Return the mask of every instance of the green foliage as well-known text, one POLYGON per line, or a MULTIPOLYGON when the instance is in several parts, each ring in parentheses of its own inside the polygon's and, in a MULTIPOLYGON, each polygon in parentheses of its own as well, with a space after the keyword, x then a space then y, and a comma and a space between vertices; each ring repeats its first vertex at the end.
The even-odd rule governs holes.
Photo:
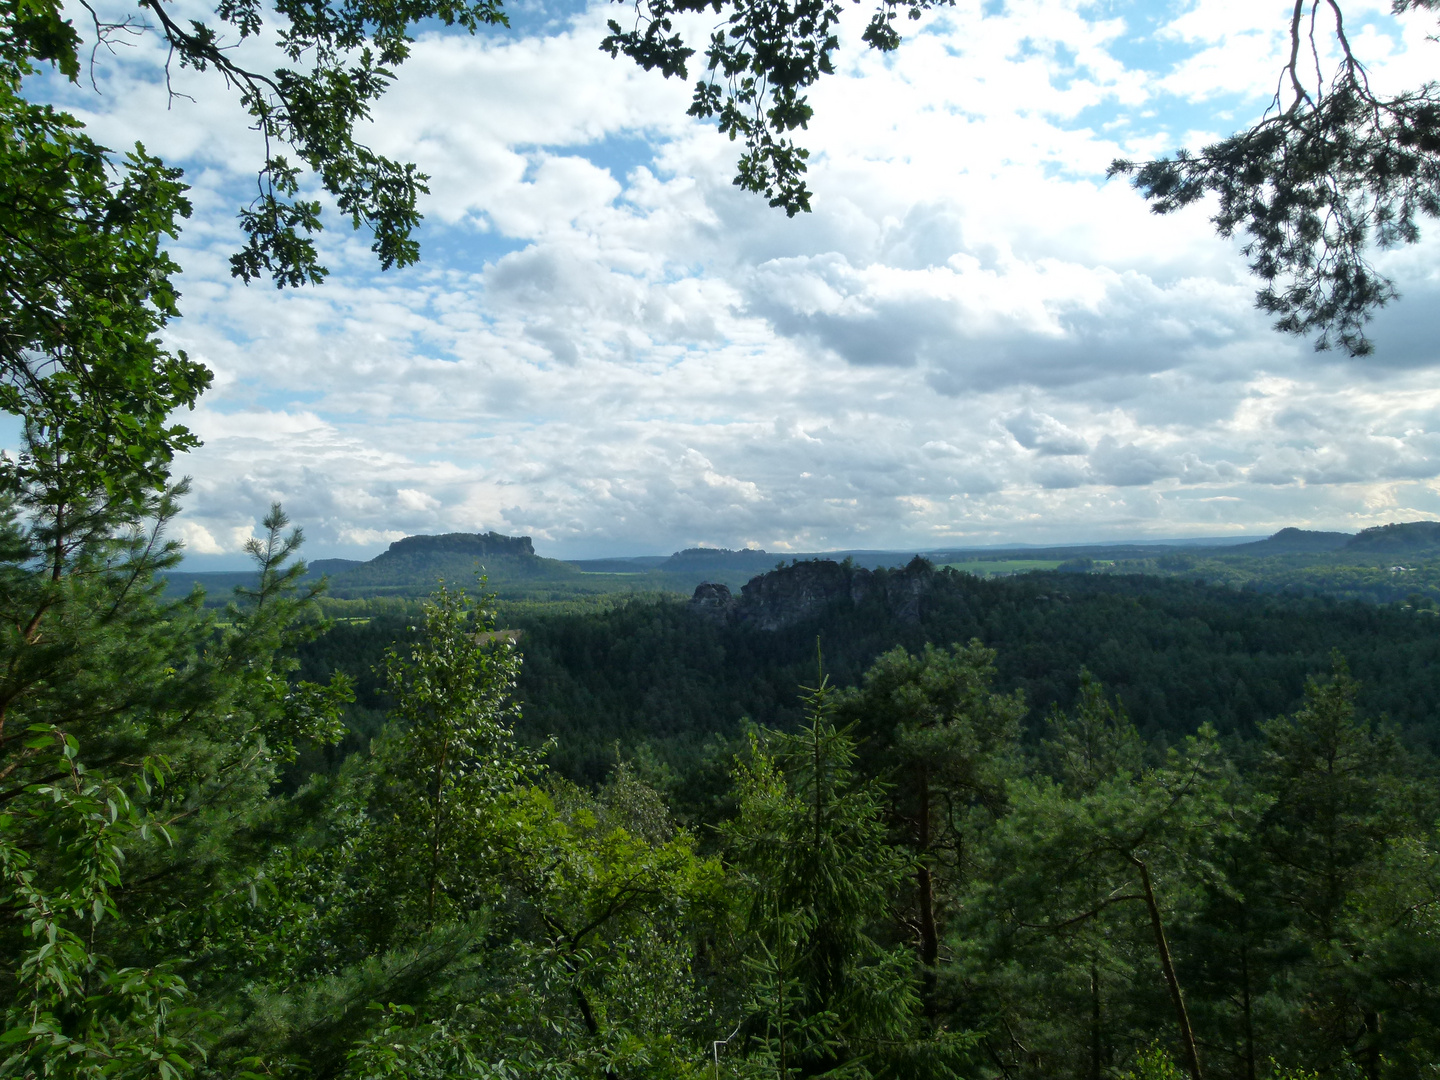
POLYGON ((1169 1054, 1157 1043, 1136 1053, 1132 1067, 1119 1074, 1119 1080, 1181 1080, 1183 1074, 1169 1054))
MULTIPOLYGON (((836 30, 844 6, 831 0, 739 0, 725 5, 712 0, 637 0, 635 24, 628 31, 613 19, 601 47, 613 57, 623 53, 648 70, 658 69, 666 76, 688 77, 688 64, 695 52, 675 29, 676 18, 711 9, 725 19, 710 36, 705 55, 707 77, 696 83, 689 115, 716 120, 722 133, 744 144, 734 184, 763 196, 790 216, 810 209, 810 193, 804 180, 809 152, 791 139, 788 133, 807 126, 813 111, 804 92, 824 75, 832 73, 839 42, 836 30)), ((891 52, 901 43, 894 24, 901 9, 913 20, 937 3, 932 0, 885 0, 877 9, 863 35, 868 47, 891 52)))
MULTIPOLYGON (((703 621, 661 596, 575 606, 576 595, 617 583, 517 555, 512 606, 503 615, 445 590, 417 612, 411 583, 377 585, 331 629, 278 505, 249 549, 257 567, 223 612, 164 590, 180 551, 164 537, 185 489, 168 472, 195 437, 171 418, 209 385, 209 372, 158 341, 178 309, 166 244, 189 211, 178 174, 138 148, 119 163, 69 116, 27 102, 22 87, 44 62, 76 80, 82 39, 51 0, 20 0, 0 11, 0 407, 23 419, 22 450, 0 473, 0 1076, 122 1078, 698 1077, 709 1066, 746 1077, 1106 1076, 1174 1076, 1174 1063, 1253 1080, 1257 1065, 1418 1078, 1440 1052, 1434 780, 1391 731, 1355 720, 1359 691, 1344 672, 1300 690, 1339 636, 1374 681, 1422 718, 1439 695, 1418 693, 1436 645, 1416 613, 1284 603, 1178 585, 1051 578, 995 583, 941 570, 935 589, 901 619, 877 600, 769 631, 703 621), (817 686, 795 710, 792 690, 821 627, 849 692, 817 686), (1035 755, 1022 753, 1026 699, 1052 722, 1035 755), (777 725, 755 735, 727 775, 745 713, 777 725), (1207 718, 1257 740, 1223 747, 1207 718), (660 737, 628 759, 610 747, 660 737)), ((220 73, 268 139, 259 198, 240 215, 249 239, 232 270, 289 284, 318 280, 318 205, 302 198, 298 154, 389 266, 412 262, 420 175, 353 140, 424 18, 473 29, 503 20, 498 3, 221 5, 211 21, 181 25, 163 0, 143 0, 180 63, 220 73), (272 34, 290 67, 247 69, 247 49, 272 34), (221 47, 228 26, 246 48, 221 47)), ((691 110, 746 141, 739 182, 793 212, 805 208, 804 151, 787 136, 810 116, 804 90, 832 66, 838 6, 733 6, 691 110)), ((613 27, 606 48, 680 75, 689 53, 668 20, 704 5, 644 6, 634 34, 613 27)), ((895 48, 894 5, 884 5, 865 35, 872 47, 895 48)), ((1346 328, 1369 300, 1319 313, 1346 328)), ((125 25, 93 10, 99 40, 125 25)))
POLYGON ((1433 790, 1417 783, 1411 760, 1391 732, 1356 720, 1354 707, 1355 683, 1339 660, 1331 679, 1311 683, 1302 709, 1265 725, 1258 784, 1273 802, 1259 835, 1273 872, 1275 901, 1285 914, 1285 943, 1289 950, 1287 980, 1308 999, 1307 1017, 1287 1016, 1288 1023, 1308 1027, 1310 1035, 1291 1034, 1300 1062, 1329 1071, 1351 1058, 1374 1076, 1385 1045, 1401 1031, 1380 1032, 1381 1001, 1392 1026, 1425 1041, 1435 1036, 1434 1017, 1427 1000, 1416 1000, 1393 981, 1397 970, 1374 953, 1390 950, 1392 932, 1408 942, 1400 948, 1412 963, 1427 953, 1435 914, 1427 885, 1440 872, 1431 835, 1437 811, 1433 790), (1402 911, 1393 899, 1425 893, 1418 908, 1402 911), (1317 1019, 1323 1036, 1311 1026, 1317 1019))
MULTIPOLYGON (((1197 1074, 1194 1034, 1168 942, 1175 917, 1187 918, 1197 890, 1207 883, 1224 884, 1215 856, 1216 845, 1237 831, 1244 806, 1212 732, 1205 729, 1168 753, 1163 763, 1134 769, 1133 755, 1126 751, 1136 742, 1126 717, 1096 695, 1087 695, 1074 719, 1054 718, 1056 735, 1046 756, 1061 763, 1061 785, 1044 776, 1011 784, 1011 811, 992 836, 995 865, 992 899, 1004 905, 993 914, 1011 948, 1061 951, 1074 964, 1091 966, 1091 1041, 1098 1039, 1102 970, 1123 964, 1153 971, 1158 1000, 1149 1006, 1158 1021, 1166 996, 1172 1007, 1176 1042, 1185 1050, 1190 1073, 1197 1074), (1081 758, 1069 751, 1078 746, 1101 748, 1081 758), (1130 908, 1140 908, 1144 917, 1133 917, 1130 908)), ((1038 1015, 1031 1022, 1049 1025, 1038 1015)))
MULTIPOLYGON (((1440 86, 1433 82, 1390 96, 1376 94, 1345 32, 1339 4, 1296 4, 1290 23, 1291 50, 1271 106, 1257 125, 1201 150, 1139 165, 1117 160, 1110 172, 1129 174, 1157 213, 1167 213, 1213 195, 1219 206, 1212 220, 1221 236, 1229 237, 1239 228, 1247 236, 1242 249, 1262 283, 1256 306, 1277 317, 1276 329, 1295 334, 1317 333, 1317 350, 1340 344, 1351 356, 1366 355, 1374 349, 1362 330, 1375 311, 1397 295, 1393 285, 1368 261, 1372 250, 1417 242, 1420 217, 1440 217, 1440 86), (1321 15, 1333 19, 1333 40, 1342 57, 1332 77, 1322 76, 1316 34, 1321 15)), ((1394 13, 1433 4, 1394 0, 1394 13)))
POLYGON ((149 503, 160 516, 149 535, 99 540, 66 532, 60 519, 32 521, 29 531, 61 536, 65 562, 24 562, 29 550, 22 542, 0 580, 7 612, 5 710, 0 749, 0 861, 5 877, 0 908, 12 915, 0 929, 8 997, 5 1072, 19 1075, 158 1076, 173 1080, 205 1062, 196 1028, 205 1014, 193 991, 207 976, 187 957, 194 909, 247 869, 216 858, 246 828, 246 817, 301 740, 333 737, 347 692, 342 678, 326 688, 291 682, 281 651, 306 631, 289 625, 303 599, 293 596, 295 573, 279 565, 299 541, 278 542, 284 515, 271 512, 269 541, 256 547, 261 586, 242 600, 223 631, 192 603, 163 606, 153 574, 176 556, 157 536, 173 506, 164 495, 149 503))
POLYGON ((311 742, 337 738, 349 690, 343 674, 324 686, 295 680, 294 645, 322 629, 303 617, 314 596, 297 588, 304 566, 286 564, 300 543, 277 506, 266 519, 267 538, 254 544, 256 580, 220 622, 203 611, 200 596, 165 601, 161 577, 179 561, 179 546, 164 537, 186 485, 169 483, 173 457, 199 444, 171 415, 194 404, 211 379, 206 368, 162 347, 158 334, 177 313, 173 263, 163 249, 189 211, 177 173, 138 147, 119 164, 69 116, 25 100, 22 83, 47 61, 77 79, 79 38, 55 4, 25 0, 0 10, 0 407, 22 421, 20 453, 0 462, 0 960, 0 997, 5 1003, 0 1069, 7 1076, 180 1077, 205 1068, 213 990, 227 975, 214 964, 212 914, 226 914, 237 891, 256 896, 256 824, 280 768, 311 742))
POLYGON ((1172 576, 1258 592, 1324 596, 1388 604, 1403 604, 1417 611, 1431 609, 1440 594, 1440 566, 1433 549, 1407 552, 1339 551, 1314 554, 1298 553, 1261 556, 1240 552, 1119 560, 1102 569, 1104 573, 1172 576))
MULTIPOLYGON (((17 96, 22 79, 47 62, 72 81, 79 81, 86 46, 91 65, 119 35, 146 30, 160 34, 169 50, 169 62, 213 74, 232 93, 264 138, 266 151, 258 170, 258 195, 238 215, 247 243, 231 259, 232 273, 246 281, 269 274, 278 286, 321 282, 328 272, 318 259, 313 236, 322 228, 320 202, 302 197, 307 168, 354 226, 372 233, 372 248, 382 268, 410 265, 417 259, 418 196, 426 192, 426 177, 412 164, 391 160, 356 140, 356 130, 394 79, 394 70, 409 57, 413 27, 428 20, 474 32, 482 26, 506 24, 499 0, 437 0, 427 3, 281 3, 270 8, 250 0, 225 0, 207 21, 182 14, 164 0, 142 0, 146 20, 101 5, 87 9, 94 29, 85 41, 55 0, 16 0, 0 10, 0 62, 5 68, 0 99, 8 178, 25 176, 25 198, 4 204, 21 219, 18 254, 26 258, 23 217, 34 208, 43 239, 56 204, 79 211, 78 220, 97 227, 77 237, 93 250, 71 246, 69 267, 104 282, 97 291, 130 288, 153 293, 160 316, 174 315, 169 262, 161 257, 158 289, 136 278, 122 261, 109 264, 94 256, 94 241, 150 230, 152 217, 163 225, 189 208, 178 199, 177 175, 138 148, 129 160, 129 187, 96 200, 108 167, 107 152, 80 136, 74 118, 29 105, 17 96), (280 66, 248 62, 271 40, 282 55, 280 66)), ((158 402, 136 392, 117 415, 148 424, 158 402)), ((64 289, 67 277, 40 273, 22 279, 64 289)))
MULTIPOLYGON (((192 407, 212 378, 207 368, 162 347, 156 335, 178 314, 172 277, 179 269, 160 245, 191 212, 177 173, 138 147, 118 167, 73 117, 26 101, 19 93, 20 79, 34 70, 30 56, 0 24, 0 326, 0 409, 23 418, 26 445, 19 458, 0 465, 0 484, 27 509, 46 515, 89 518, 91 536, 103 536, 116 520, 109 514, 144 514, 143 499, 163 483, 174 455, 199 445, 193 435, 170 419, 175 410, 192 407)), ((66 523, 46 539, 50 549, 77 536, 66 523)), ((31 18, 54 23, 60 18, 48 5, 38 4, 31 18)))
POLYGON ((915 858, 912 898, 901 906, 916 929, 923 1008, 932 1021, 938 1016, 938 972, 941 943, 949 909, 973 871, 974 842, 1005 807, 1007 782, 1016 771, 1023 694, 1004 695, 993 691, 995 653, 975 642, 942 650, 928 644, 919 656, 898 648, 881 655, 866 673, 861 686, 840 696, 840 716, 852 719, 864 751, 866 773, 886 779, 892 842, 915 858))
MULTIPOLYGON (((408 918, 432 927, 437 919, 478 906, 477 894, 499 870, 486 854, 498 841, 481 823, 507 820, 509 808, 501 805, 538 766, 533 756, 517 752, 508 723, 514 710, 509 700, 519 663, 510 642, 485 640, 485 632, 494 625, 463 595, 442 589, 426 607, 423 634, 406 657, 393 649, 386 657, 387 677, 402 729, 379 743, 375 752, 381 778, 376 790, 377 856, 393 875, 391 893, 397 900, 413 892, 420 896, 423 914, 395 912, 394 918, 408 918), (408 888, 399 874, 416 875, 408 888)), ((514 840, 499 839, 501 846, 513 845, 514 840)))
MULTIPOLYGON (((0 904, 18 915, 21 939, 0 1045, 0 1075, 91 1078, 157 1075, 164 1080, 177 1080, 193 1071, 193 1062, 202 1055, 199 1046, 172 1033, 174 1020, 183 1017, 189 992, 184 980, 163 965, 149 970, 118 966, 93 950, 95 932, 102 920, 120 918, 115 892, 121 884, 120 867, 126 842, 164 829, 149 822, 117 784, 94 780, 80 760, 78 740, 60 729, 32 723, 24 740, 28 748, 51 757, 56 782, 31 785, 0 817, 0 904), (34 835, 41 828, 48 844, 38 860, 26 848, 26 834, 34 835)), ((148 778, 158 780, 163 774, 158 764, 146 763, 148 778)))
POLYGON ((887 908, 914 864, 887 841, 881 789, 854 776, 854 741, 832 723, 832 691, 823 680, 806 694, 807 720, 796 734, 767 733, 763 745, 757 734, 737 774, 738 814, 722 828, 727 852, 740 874, 746 894, 745 928, 755 944, 749 959, 751 1051, 776 1076, 870 1076, 911 1037, 917 1003, 905 954, 877 939, 887 908))
MULTIPOLYGON (((321 632, 278 507, 254 547, 259 582, 219 621, 194 599, 165 607, 153 577, 114 627, 66 615, 90 655, 150 657, 145 641, 172 645, 134 669, 146 692, 97 678, 70 698, 66 678, 15 683, 24 732, 1 747, 17 784, 0 791, 7 983, 6 1073, 380 1077, 697 1077, 715 1070, 742 1077, 1164 1077, 1187 1073, 1250 1079, 1273 1056, 1272 1073, 1417 1077, 1440 1046, 1440 1002, 1430 989, 1440 880, 1433 778, 1390 731, 1356 720, 1357 686, 1342 669, 1311 685, 1300 707, 1227 748, 1208 730, 1158 746, 1142 737, 1121 703, 1083 671, 1073 710, 1050 710, 1045 737, 1025 748, 1021 696, 997 690, 1003 656, 978 644, 883 652, 849 691, 809 690, 796 731, 753 730, 725 782, 735 744, 714 739, 691 772, 641 752, 589 789, 558 776, 517 737, 520 645, 497 631, 493 607, 442 590, 413 624, 391 619, 321 632), (386 626, 401 639, 384 659, 386 722, 332 773, 281 785, 285 764, 333 735, 344 684, 305 686, 295 649, 386 626), (721 844, 725 862, 699 854, 705 833, 721 844)), ((40 642, 12 639, 17 672, 40 672, 40 642)), ((125 540, 110 557, 160 559, 162 542, 125 540)), ((647 617, 659 642, 664 608, 635 606, 601 614, 647 617)), ((60 584, 79 590, 110 578, 64 573, 60 584)), ((15 589, 49 572, 13 566, 15 589)))
POLYGON ((518 655, 507 639, 494 637, 491 616, 462 594, 442 590, 427 606, 411 645, 390 651, 386 665, 394 704, 389 725, 333 778, 320 780, 272 803, 283 842, 267 851, 254 876, 266 883, 251 906, 235 904, 213 928, 208 950, 217 973, 217 1009, 226 1019, 217 1066, 267 1075, 298 1069, 326 1076, 600 1076, 622 1068, 630 1075, 688 1076, 701 1032, 714 1024, 697 949, 727 918, 720 865, 696 856, 692 836, 674 827, 660 797, 622 763, 602 791, 592 794, 547 775, 539 754, 517 744, 510 729, 518 655))

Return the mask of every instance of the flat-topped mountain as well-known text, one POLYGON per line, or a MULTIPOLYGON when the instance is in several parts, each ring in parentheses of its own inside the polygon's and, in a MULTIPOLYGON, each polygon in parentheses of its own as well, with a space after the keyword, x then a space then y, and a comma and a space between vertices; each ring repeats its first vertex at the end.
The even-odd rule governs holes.
POLYGON ((529 536, 514 537, 492 532, 482 534, 460 533, 409 536, 395 542, 384 552, 369 561, 339 571, 334 578, 335 583, 407 579, 416 575, 461 570, 468 576, 478 564, 500 561, 508 565, 556 561, 538 559, 529 536))
POLYGON ((426 593, 442 581, 464 588, 473 588, 477 574, 484 574, 492 585, 516 581, 558 581, 579 578, 579 571, 565 562, 536 556, 531 538, 490 532, 408 536, 391 544, 387 550, 371 560, 330 571, 330 594, 340 597, 387 593, 426 593))
POLYGON ((491 531, 484 533, 452 533, 433 535, 415 535, 393 542, 387 550, 370 563, 375 564, 387 560, 407 558, 431 558, 438 555, 536 557, 531 538, 527 536, 509 536, 491 531))

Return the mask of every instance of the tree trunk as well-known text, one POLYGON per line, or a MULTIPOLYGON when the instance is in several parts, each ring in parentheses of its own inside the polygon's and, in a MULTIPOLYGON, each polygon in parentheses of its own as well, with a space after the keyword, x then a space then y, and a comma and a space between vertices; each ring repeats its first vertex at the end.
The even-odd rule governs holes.
POLYGON ((1150 915, 1161 967, 1170 992, 1186 1061, 1186 1065, 1194 1080, 1202 1080, 1201 1069, 1193 1032, 1179 982, 1174 969, 1157 900, 1154 892, 1147 865, 1141 860, 1132 855, 1129 860, 1140 872, 1146 904, 1150 915))
POLYGON ((595 1019, 592 1008, 585 993, 577 984, 573 989, 580 1012, 587 1031, 591 1037, 596 1037, 599 1033, 598 1023, 595 1019))
POLYGON ((933 875, 929 863, 930 829, 930 797, 927 766, 923 763, 918 766, 919 816, 917 832, 918 864, 916 873, 917 877, 920 937, 919 953, 922 969, 922 1001, 925 1015, 933 1020, 937 1012, 936 994, 938 951, 938 933, 935 920, 933 875))
POLYGON ((1366 1080, 1379 1080, 1381 1060, 1381 1042, 1380 1038, 1381 1022, 1379 1014, 1372 1010, 1366 1010, 1363 1015, 1365 1044, 1362 1058, 1366 1080))
POLYGON ((1102 1072, 1102 1018, 1098 966, 1093 956, 1090 965, 1091 1009, 1091 1055, 1090 1080, 1101 1080, 1102 1072))
POLYGON ((1242 999, 1245 1051, 1246 1080, 1256 1080, 1256 1072, 1250 978, 1248 967, 1248 945, 1242 944, 1240 957, 1241 961, 1242 999))

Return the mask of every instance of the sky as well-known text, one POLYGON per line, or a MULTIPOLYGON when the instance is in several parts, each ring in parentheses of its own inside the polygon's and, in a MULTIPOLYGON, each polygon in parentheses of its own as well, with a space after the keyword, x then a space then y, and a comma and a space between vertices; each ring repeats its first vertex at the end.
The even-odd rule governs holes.
MULTIPOLYGON (((231 95, 211 77, 172 71, 176 100, 167 99, 160 42, 144 38, 97 60, 95 84, 45 86, 112 148, 139 142, 184 170, 196 212, 176 244, 183 312, 167 339, 214 370, 215 386, 184 419, 205 442, 177 465, 194 483, 177 529, 197 567, 232 565, 274 500, 307 532, 307 555, 368 558, 406 534, 488 530, 532 536, 539 553, 564 558, 663 553, 698 545, 801 551, 948 547, 1193 536, 1262 536, 1286 526, 1352 531, 1392 521, 1440 518, 1440 246, 1434 238, 1376 257, 1404 295, 1372 325, 1377 354, 1358 361, 1273 332, 1258 311, 1238 243, 1216 237, 1204 206, 1160 218, 1106 165, 1202 145, 1249 125, 1266 109, 1282 60, 1289 5, 1258 0, 961 0, 912 24, 898 53, 880 57, 858 43, 869 10, 857 5, 844 22, 838 72, 811 92, 811 213, 791 219, 731 185, 736 146, 685 114, 690 88, 598 51, 613 5, 516 0, 510 30, 424 34, 362 137, 380 152, 417 163, 431 177, 418 266, 380 273, 363 237, 331 211, 322 251, 332 274, 323 287, 284 291, 231 279, 227 268, 262 147, 231 95)), ((1388 0, 1346 4, 1347 31, 1381 91, 1417 85, 1435 69, 1434 14, 1391 18, 1388 0)))

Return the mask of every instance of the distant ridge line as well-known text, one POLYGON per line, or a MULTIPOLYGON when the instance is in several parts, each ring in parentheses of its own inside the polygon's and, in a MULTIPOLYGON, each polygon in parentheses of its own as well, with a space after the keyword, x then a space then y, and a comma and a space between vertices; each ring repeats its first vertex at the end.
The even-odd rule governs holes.
POLYGON ((441 534, 419 534, 405 537, 392 543, 386 552, 375 558, 380 559, 388 555, 408 555, 417 553, 436 554, 536 556, 531 536, 511 536, 491 531, 484 533, 470 533, 456 532, 441 534))

